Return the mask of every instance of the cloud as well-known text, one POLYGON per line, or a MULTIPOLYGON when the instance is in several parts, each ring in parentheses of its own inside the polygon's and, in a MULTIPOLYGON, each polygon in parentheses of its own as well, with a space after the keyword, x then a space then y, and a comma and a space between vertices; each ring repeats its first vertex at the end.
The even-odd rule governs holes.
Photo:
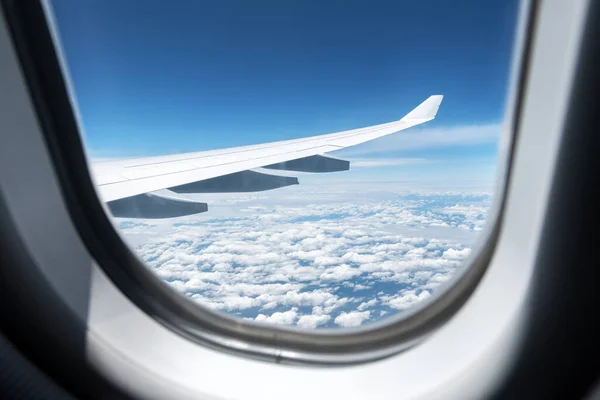
POLYGON ((253 320, 311 328, 356 326, 377 321, 402 311, 432 294, 449 279, 468 254, 477 232, 485 222, 485 213, 490 200, 489 194, 438 193, 432 194, 397 194, 382 196, 380 191, 349 197, 345 191, 335 195, 330 189, 301 197, 293 196, 270 201, 250 198, 238 203, 222 203, 212 209, 210 214, 149 223, 120 220, 121 232, 130 243, 135 243, 135 251, 159 277, 194 301, 210 308, 253 320))
POLYGON ((417 295, 415 290, 409 290, 411 291, 406 291, 397 296, 387 299, 386 303, 393 308, 399 310, 403 310, 408 308, 421 301, 426 299, 432 295, 428 290, 423 290, 417 295))
POLYGON ((370 307, 372 307, 376 305, 379 301, 378 299, 372 299, 368 301, 361 303, 357 308, 358 311, 363 311, 370 307))
POLYGON ((382 153, 403 150, 410 150, 465 146, 488 143, 498 143, 500 136, 501 128, 500 124, 491 123, 482 125, 469 125, 445 127, 433 128, 414 128, 408 131, 386 136, 373 141, 362 144, 358 147, 345 149, 336 153, 336 156, 350 156, 368 154, 382 153))
POLYGON ((338 316, 334 319, 335 324, 339 325, 343 327, 353 327, 360 326, 365 320, 369 319, 370 315, 370 311, 353 311, 348 313, 343 312, 338 316))
POLYGON ((359 275, 363 272, 359 270, 359 269, 355 267, 353 268, 346 264, 341 264, 343 265, 336 266, 328 269, 320 275, 320 278, 325 281, 332 280, 337 281, 341 281, 346 280, 359 275))
POLYGON ((465 248, 461 250, 457 250, 453 248, 449 248, 451 249, 446 250, 442 255, 443 258, 452 259, 462 259, 466 257, 470 253, 471 249, 467 248, 465 248))
POLYGON ((297 317, 297 308, 293 308, 288 311, 284 312, 276 312, 269 316, 263 314, 259 314, 255 319, 256 321, 263 322, 280 324, 289 325, 293 324, 297 317))
POLYGON ((304 315, 300 317, 297 323, 298 326, 306 328, 314 328, 327 322, 332 318, 328 315, 304 315))

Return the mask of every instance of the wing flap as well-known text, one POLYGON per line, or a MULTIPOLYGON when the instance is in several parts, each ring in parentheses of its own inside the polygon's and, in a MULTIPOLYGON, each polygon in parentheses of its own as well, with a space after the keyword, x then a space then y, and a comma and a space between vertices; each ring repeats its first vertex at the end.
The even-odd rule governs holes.
POLYGON ((157 193, 146 193, 138 195, 107 202, 107 206, 114 217, 129 218, 157 219, 162 218, 170 218, 196 214, 206 212, 208 208, 206 203, 196 202, 188 199, 178 198, 174 196, 157 193))
POLYGON ((313 156, 305 157, 274 164, 264 166, 263 168, 277 170, 295 171, 302 172, 320 173, 344 171, 349 170, 350 161, 348 161, 321 155, 315 155, 313 156))
POLYGON ((179 193, 193 194, 204 193, 232 193, 253 192, 270 190, 298 184, 298 178, 294 177, 274 175, 248 170, 186 184, 169 188, 172 192, 179 193))

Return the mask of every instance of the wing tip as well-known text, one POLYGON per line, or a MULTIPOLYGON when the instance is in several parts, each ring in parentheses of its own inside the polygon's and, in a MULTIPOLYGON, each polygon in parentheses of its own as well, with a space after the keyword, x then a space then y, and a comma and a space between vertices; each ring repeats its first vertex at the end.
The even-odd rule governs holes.
POLYGON ((424 101, 405 116, 403 119, 412 120, 429 120, 434 119, 438 111, 444 96, 442 95, 432 95, 424 101))

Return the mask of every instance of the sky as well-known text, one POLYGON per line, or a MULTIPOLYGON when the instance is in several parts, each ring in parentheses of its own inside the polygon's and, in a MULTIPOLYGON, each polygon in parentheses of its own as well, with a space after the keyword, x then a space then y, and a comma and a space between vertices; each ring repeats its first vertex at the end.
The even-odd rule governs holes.
POLYGON ((435 121, 382 139, 332 154, 349 160, 360 169, 343 179, 394 179, 430 181, 465 180, 488 184, 494 179, 498 147, 497 140, 504 113, 518 5, 516 1, 445 0, 424 2, 384 1, 155 1, 80 1, 52 0, 55 17, 82 119, 87 150, 92 159, 137 157, 206 150, 311 136, 397 120, 432 94, 444 94, 444 100, 435 121))

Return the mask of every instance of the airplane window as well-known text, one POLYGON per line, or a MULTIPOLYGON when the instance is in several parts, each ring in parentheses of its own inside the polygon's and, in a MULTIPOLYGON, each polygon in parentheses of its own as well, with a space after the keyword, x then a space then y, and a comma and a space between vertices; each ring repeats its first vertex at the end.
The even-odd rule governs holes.
POLYGON ((52 11, 81 120, 82 133, 98 193, 124 240, 157 276, 189 298, 208 308, 247 320, 310 329, 363 327, 404 313, 413 306, 433 300, 451 278, 469 266, 468 260, 483 232, 494 224, 487 216, 497 188, 500 127, 503 121, 518 7, 517 0, 400 2, 396 1, 210 2, 182 1, 51 1, 52 11))

